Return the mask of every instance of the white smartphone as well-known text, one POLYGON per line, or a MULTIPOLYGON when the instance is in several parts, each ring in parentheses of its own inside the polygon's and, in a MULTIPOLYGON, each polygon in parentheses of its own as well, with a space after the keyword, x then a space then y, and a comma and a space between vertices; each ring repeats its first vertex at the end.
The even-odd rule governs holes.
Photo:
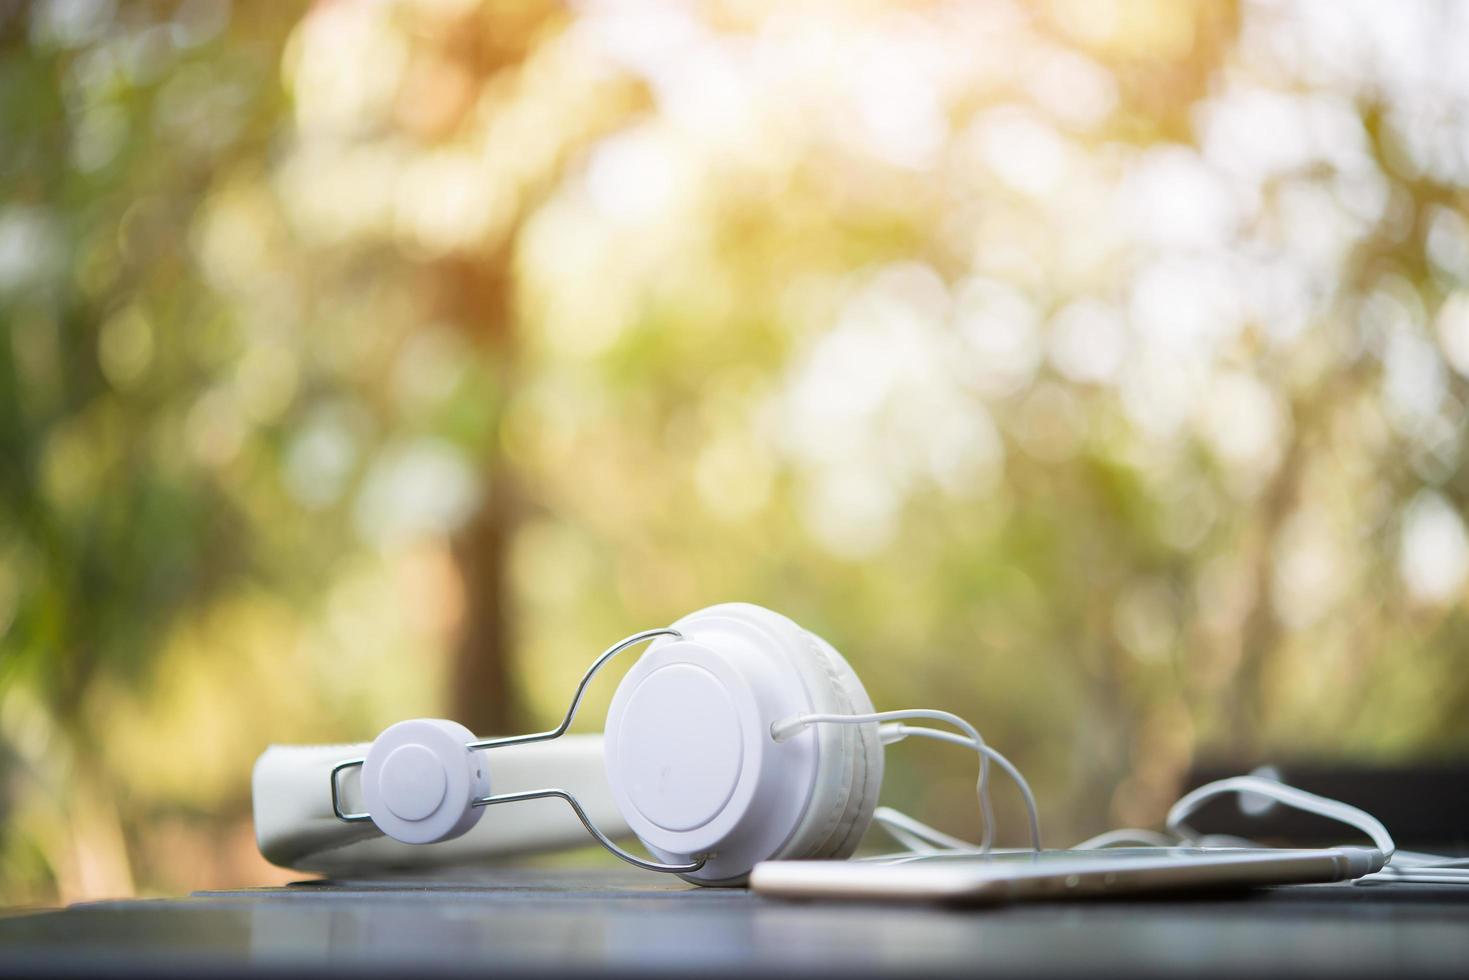
POLYGON ((1076 851, 1005 851, 982 856, 963 852, 840 861, 778 861, 758 863, 750 877, 751 889, 765 895, 798 898, 935 901, 959 904, 991 904, 1030 899, 1064 899, 1115 895, 1341 881, 1379 871, 1385 862, 1382 852, 1369 848, 1275 849, 1150 847, 1076 851))

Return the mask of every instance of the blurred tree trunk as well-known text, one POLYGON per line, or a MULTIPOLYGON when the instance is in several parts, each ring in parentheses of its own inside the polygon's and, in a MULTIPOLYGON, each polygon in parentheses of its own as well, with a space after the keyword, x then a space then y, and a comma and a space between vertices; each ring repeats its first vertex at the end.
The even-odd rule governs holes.
MULTIPOLYGON (((516 635, 507 561, 520 509, 515 473, 500 452, 499 421, 518 380, 514 256, 522 225, 561 182, 564 169, 584 148, 625 122, 635 110, 648 104, 643 86, 623 80, 572 79, 572 86, 590 85, 583 100, 567 100, 572 111, 558 121, 561 147, 550 167, 520 187, 519 213, 492 248, 451 254, 430 264, 428 271, 439 298, 438 315, 464 330, 496 380, 495 390, 484 392, 494 403, 494 430, 483 440, 486 455, 479 470, 485 493, 479 510, 454 538, 453 555, 464 586, 466 612, 451 673, 449 703, 454 717, 477 732, 488 734, 516 732, 528 723, 515 683, 514 654, 516 635)), ((461 67, 474 80, 473 91, 480 91, 500 78, 511 80, 566 15, 564 6, 549 1, 470 10, 435 40, 440 56, 461 67)), ((434 125, 452 133, 460 119, 445 116, 434 125)), ((468 112, 475 102, 467 99, 460 112, 468 112)))
MULTIPOLYGON (((517 220, 492 249, 451 254, 430 264, 428 271, 439 300, 437 314, 463 330, 497 384, 483 396, 493 401, 493 428, 484 441, 484 453, 479 470, 483 494, 478 512, 455 536, 451 549, 463 586, 466 609, 449 678, 450 715, 477 733, 490 734, 518 731, 523 720, 514 680, 513 657, 515 634, 506 565, 516 521, 516 488, 511 470, 499 452, 498 422, 514 388, 515 339, 513 257, 520 224, 517 220)), ((534 2, 529 4, 472 6, 437 23, 433 30, 421 33, 418 40, 435 54, 428 63, 454 66, 473 81, 469 91, 480 92, 498 78, 511 78, 526 62, 565 9, 552 2, 534 2)), ((465 98, 454 111, 421 113, 418 104, 411 115, 426 129, 416 134, 430 143, 455 132, 475 102, 465 98)))
MULTIPOLYGON (((497 435, 487 439, 487 456, 480 469, 483 493, 479 510, 453 539, 453 555, 463 583, 466 608, 450 677, 450 715, 477 733, 492 734, 516 732, 523 724, 513 667, 515 634, 507 564, 517 518, 517 497, 513 473, 501 455, 497 435)), ((449 257, 434 267, 446 317, 466 330, 497 382, 496 389, 483 394, 495 402, 496 427, 513 387, 515 348, 512 257, 514 236, 508 237, 506 245, 489 255, 449 257)))
POLYGON ((477 515, 455 536, 453 552, 464 585, 467 607, 450 679, 452 717, 479 734, 502 734, 517 731, 521 714, 514 685, 512 648, 514 637, 506 564, 514 527, 508 469, 496 461, 486 467, 488 493, 477 515))

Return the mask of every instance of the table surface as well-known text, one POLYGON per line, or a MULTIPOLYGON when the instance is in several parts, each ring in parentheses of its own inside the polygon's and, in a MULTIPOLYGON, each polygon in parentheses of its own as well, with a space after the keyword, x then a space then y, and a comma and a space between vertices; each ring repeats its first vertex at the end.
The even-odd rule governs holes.
POLYGON ((1469 888, 1420 885, 1300 886, 1212 896, 1028 904, 976 909, 915 905, 776 901, 741 890, 709 890, 629 869, 560 870, 500 868, 431 880, 304 883, 283 888, 201 893, 183 899, 105 902, 0 916, 0 974, 416 976, 484 975, 765 976, 839 972, 845 976, 973 974, 986 976, 1119 974, 1428 976, 1469 976, 1469 888))

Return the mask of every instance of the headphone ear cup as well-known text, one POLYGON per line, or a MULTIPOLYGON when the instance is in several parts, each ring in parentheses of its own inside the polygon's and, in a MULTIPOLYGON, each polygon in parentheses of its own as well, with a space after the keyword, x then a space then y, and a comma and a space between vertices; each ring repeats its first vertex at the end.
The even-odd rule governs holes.
POLYGON ((843 857, 851 854, 871 818, 882 777, 882 754, 875 725, 812 725, 790 738, 776 743, 771 727, 779 721, 811 713, 853 714, 871 711, 871 704, 855 674, 835 650, 785 617, 749 603, 727 603, 696 611, 673 624, 680 636, 656 640, 620 682, 607 713, 604 756, 610 790, 629 826, 653 855, 667 864, 704 856, 704 866, 683 876, 700 885, 741 885, 757 862, 785 858, 843 857))
MULTIPOLYGON (((876 725, 813 725, 819 746, 818 766, 808 805, 801 821, 774 859, 836 859, 850 857, 870 824, 881 788, 884 756, 876 725)), ((783 635, 790 659, 799 672, 816 713, 860 714, 873 712, 873 704, 853 668, 827 641, 774 610, 748 603, 730 603, 716 607, 719 611, 746 616, 783 635)))

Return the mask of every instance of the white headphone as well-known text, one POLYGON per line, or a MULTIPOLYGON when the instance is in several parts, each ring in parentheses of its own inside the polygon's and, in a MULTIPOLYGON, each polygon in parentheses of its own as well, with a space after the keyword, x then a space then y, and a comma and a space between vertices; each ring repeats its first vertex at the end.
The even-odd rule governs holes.
MULTIPOLYGON (((738 885, 761 860, 849 858, 874 818, 912 853, 984 854, 990 850, 993 827, 987 780, 991 761, 1013 778, 1029 812, 1031 848, 1042 848, 1034 798, 1022 775, 962 718, 932 708, 877 712, 854 671, 830 644, 780 614, 749 603, 727 603, 696 611, 668 627, 636 633, 605 650, 586 671, 560 726, 541 733, 481 740, 453 721, 422 719, 394 723, 367 746, 271 746, 255 764, 253 792, 257 840, 266 858, 281 866, 337 873, 436 863, 576 844, 582 827, 621 859, 644 869, 675 873, 700 885, 738 885), (979 753, 978 799, 984 824, 981 843, 966 843, 876 804, 883 779, 883 745, 914 735, 962 745, 979 753), (602 737, 566 735, 589 681, 613 656, 642 643, 650 644, 616 688, 602 737), (553 798, 566 802, 582 826, 569 828, 563 815, 528 806, 507 810, 481 825, 485 807, 553 798), (633 856, 611 838, 634 834, 656 860, 633 856), (963 734, 901 723, 911 719, 937 720, 963 734)), ((1330 817, 1362 830, 1389 859, 1395 850, 1385 828, 1366 812, 1256 775, 1217 781, 1190 792, 1169 813, 1167 834, 1136 830, 1112 831, 1077 845, 1079 850, 1128 843, 1208 845, 1185 821, 1203 801, 1224 793, 1241 793, 1330 817)), ((1447 857, 1399 853, 1399 880, 1464 881, 1465 872, 1447 857)))
MULTIPOLYGON (((481 740, 457 722, 422 719, 390 725, 359 757, 342 758, 348 747, 314 749, 273 747, 257 763, 254 789, 257 835, 266 858, 293 867, 331 868, 331 854, 380 832, 404 844, 429 844, 466 836, 489 806, 557 796, 569 804, 588 832, 625 861, 646 869, 672 872, 703 885, 739 884, 760 860, 849 857, 872 820, 883 776, 883 746, 871 701, 852 668, 831 645, 780 614, 752 604, 728 603, 693 612, 667 628, 635 634, 602 653, 583 677, 564 721, 550 732, 481 740), (585 766, 587 737, 564 736, 592 676, 618 652, 652 641, 621 682, 611 702, 600 752, 615 814, 612 818, 585 766), (603 825, 616 835, 629 828, 656 860, 645 860, 616 847, 603 825), (352 771, 360 770, 360 810, 348 806, 352 771), (569 742, 576 750, 567 755, 533 742, 569 742), (502 758, 515 770, 509 793, 500 777, 502 758)), ((567 843, 538 837, 530 827, 519 847, 567 843)))

